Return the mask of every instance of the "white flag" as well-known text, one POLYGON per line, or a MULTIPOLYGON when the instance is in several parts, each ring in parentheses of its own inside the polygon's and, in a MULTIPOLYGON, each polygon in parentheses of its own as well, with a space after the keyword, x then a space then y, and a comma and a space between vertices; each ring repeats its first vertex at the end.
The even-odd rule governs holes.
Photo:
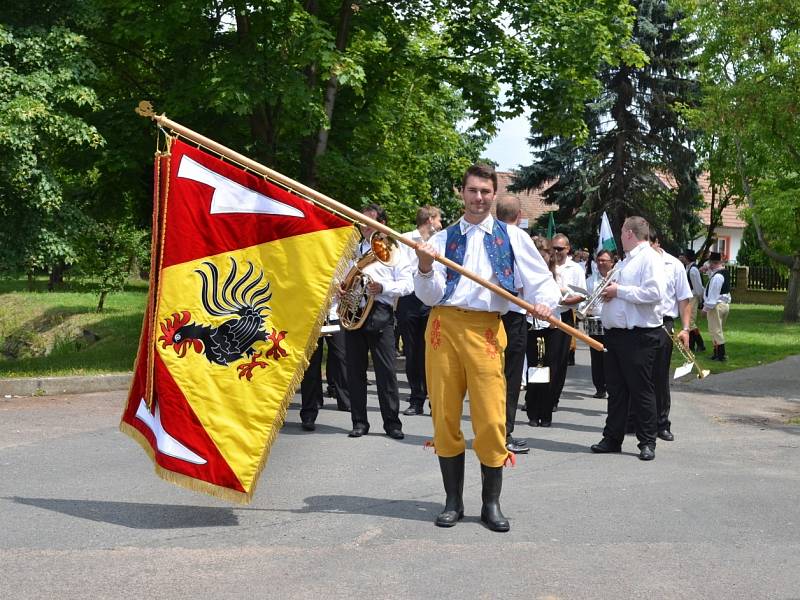
POLYGON ((599 239, 596 253, 598 253, 602 250, 617 251, 617 247, 615 241, 608 218, 605 212, 602 215, 599 233, 599 239))

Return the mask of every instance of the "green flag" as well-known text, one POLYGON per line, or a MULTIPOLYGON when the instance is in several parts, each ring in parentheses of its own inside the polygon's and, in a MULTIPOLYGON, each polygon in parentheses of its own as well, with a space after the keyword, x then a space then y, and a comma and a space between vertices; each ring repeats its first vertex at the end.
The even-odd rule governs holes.
POLYGON ((552 239, 556 232, 555 229, 555 223, 553 215, 553 210, 549 214, 549 218, 547 230, 547 238, 552 239))

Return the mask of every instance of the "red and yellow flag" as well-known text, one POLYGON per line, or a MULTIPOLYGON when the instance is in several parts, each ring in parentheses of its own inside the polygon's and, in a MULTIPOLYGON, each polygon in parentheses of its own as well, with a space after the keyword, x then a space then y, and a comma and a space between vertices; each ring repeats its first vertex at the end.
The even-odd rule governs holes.
POLYGON ((168 153, 156 158, 156 183, 150 294, 131 388, 120 428, 143 446, 153 460, 158 475, 179 485, 242 503, 249 502, 292 397, 304 373, 329 304, 334 281, 344 268, 355 240, 352 225, 264 179, 175 139, 168 153))

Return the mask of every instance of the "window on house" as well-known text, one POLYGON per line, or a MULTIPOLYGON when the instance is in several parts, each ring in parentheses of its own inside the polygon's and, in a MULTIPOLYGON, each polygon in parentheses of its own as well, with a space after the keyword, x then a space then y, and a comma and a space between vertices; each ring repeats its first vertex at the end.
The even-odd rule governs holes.
POLYGON ((711 251, 719 252, 723 261, 729 261, 730 259, 729 252, 730 254, 730 236, 723 236, 718 238, 717 238, 711 248, 711 251))

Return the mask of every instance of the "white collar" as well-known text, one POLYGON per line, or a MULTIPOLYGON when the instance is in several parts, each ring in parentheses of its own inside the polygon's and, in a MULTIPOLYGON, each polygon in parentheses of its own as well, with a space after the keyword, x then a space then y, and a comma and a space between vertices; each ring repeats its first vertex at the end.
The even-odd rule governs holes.
POLYGON ((462 235, 464 235, 473 228, 481 229, 484 233, 492 235, 494 220, 490 213, 482 222, 478 224, 468 223, 462 215, 460 222, 460 230, 462 235))

